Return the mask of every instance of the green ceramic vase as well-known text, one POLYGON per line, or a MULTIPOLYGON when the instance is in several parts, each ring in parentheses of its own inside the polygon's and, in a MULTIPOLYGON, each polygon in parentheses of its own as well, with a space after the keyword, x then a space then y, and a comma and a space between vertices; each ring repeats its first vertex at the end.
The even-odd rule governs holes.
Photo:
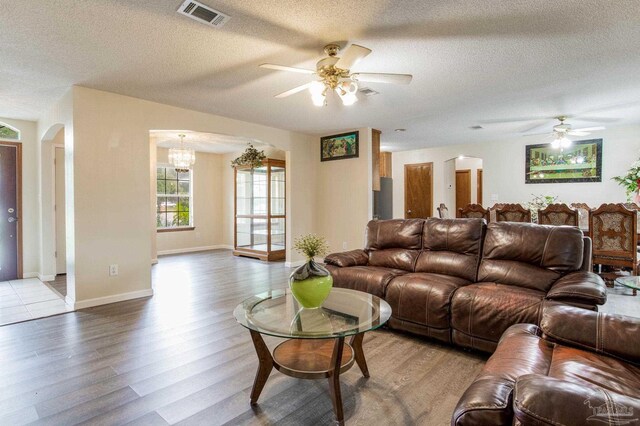
POLYGON ((312 260, 309 261, 294 271, 291 275, 289 281, 289 286, 294 297, 303 308, 312 309, 319 308, 328 296, 332 288, 333 282, 332 276, 326 268, 312 260))

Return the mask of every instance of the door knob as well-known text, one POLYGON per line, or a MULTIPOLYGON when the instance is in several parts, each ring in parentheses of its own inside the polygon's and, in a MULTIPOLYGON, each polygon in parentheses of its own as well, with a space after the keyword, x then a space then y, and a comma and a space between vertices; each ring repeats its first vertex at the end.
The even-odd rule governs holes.
POLYGON ((412 213, 412 210, 407 210, 407 213, 412 213))
POLYGON ((8 220, 8 222, 12 223, 18 220, 18 219, 13 217, 9 217, 8 220))

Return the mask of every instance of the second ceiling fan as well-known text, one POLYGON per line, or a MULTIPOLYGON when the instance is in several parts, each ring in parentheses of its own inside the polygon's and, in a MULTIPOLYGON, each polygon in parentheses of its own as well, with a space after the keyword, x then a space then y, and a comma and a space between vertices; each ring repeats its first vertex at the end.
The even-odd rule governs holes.
POLYGON ((261 64, 260 67, 274 70, 307 74, 312 75, 317 75, 319 79, 286 91, 275 96, 277 98, 284 98, 307 89, 311 92, 313 105, 322 106, 326 105, 326 96, 329 91, 335 91, 345 105, 351 105, 357 101, 358 82, 364 82, 398 84, 410 84, 413 75, 407 74, 371 73, 351 72, 351 68, 360 60, 369 55, 372 51, 365 47, 353 44, 346 49, 341 57, 337 56, 340 50, 338 44, 329 44, 324 47, 324 51, 328 56, 317 62, 315 70, 291 67, 273 64, 261 64))
POLYGON ((548 132, 529 134, 525 134, 524 136, 548 135, 553 138, 551 145, 554 148, 566 148, 571 145, 571 141, 567 136, 585 136, 594 131, 604 130, 606 128, 602 126, 589 127, 585 128, 573 129, 571 125, 565 122, 568 117, 566 116, 553 117, 561 123, 554 126, 550 136, 548 132))

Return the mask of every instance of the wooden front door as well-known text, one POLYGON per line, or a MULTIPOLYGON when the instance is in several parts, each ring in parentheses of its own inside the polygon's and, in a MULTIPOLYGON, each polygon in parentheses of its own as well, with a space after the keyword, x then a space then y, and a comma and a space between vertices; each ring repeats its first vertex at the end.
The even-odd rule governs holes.
POLYGON ((21 277, 21 229, 19 225, 20 214, 20 179, 21 145, 5 142, 0 142, 0 281, 14 280, 21 277))
POLYGON ((477 169, 477 199, 476 203, 482 205, 483 201, 483 169, 477 169))
POLYGON ((419 164, 405 164, 405 218, 425 218, 433 216, 433 163, 423 163, 419 164))
POLYGON ((456 213, 460 209, 465 207, 471 203, 471 170, 456 170, 456 213))

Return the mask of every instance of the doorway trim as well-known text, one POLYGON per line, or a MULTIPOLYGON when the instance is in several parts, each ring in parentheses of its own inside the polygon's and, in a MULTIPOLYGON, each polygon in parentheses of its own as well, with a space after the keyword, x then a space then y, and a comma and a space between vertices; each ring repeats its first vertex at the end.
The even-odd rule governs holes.
POLYGON ((17 215, 18 219, 17 228, 17 275, 18 279, 23 279, 23 241, 22 224, 23 220, 22 197, 22 143, 18 142, 11 142, 0 139, 0 145, 14 147, 16 148, 16 201, 18 213, 17 215))

